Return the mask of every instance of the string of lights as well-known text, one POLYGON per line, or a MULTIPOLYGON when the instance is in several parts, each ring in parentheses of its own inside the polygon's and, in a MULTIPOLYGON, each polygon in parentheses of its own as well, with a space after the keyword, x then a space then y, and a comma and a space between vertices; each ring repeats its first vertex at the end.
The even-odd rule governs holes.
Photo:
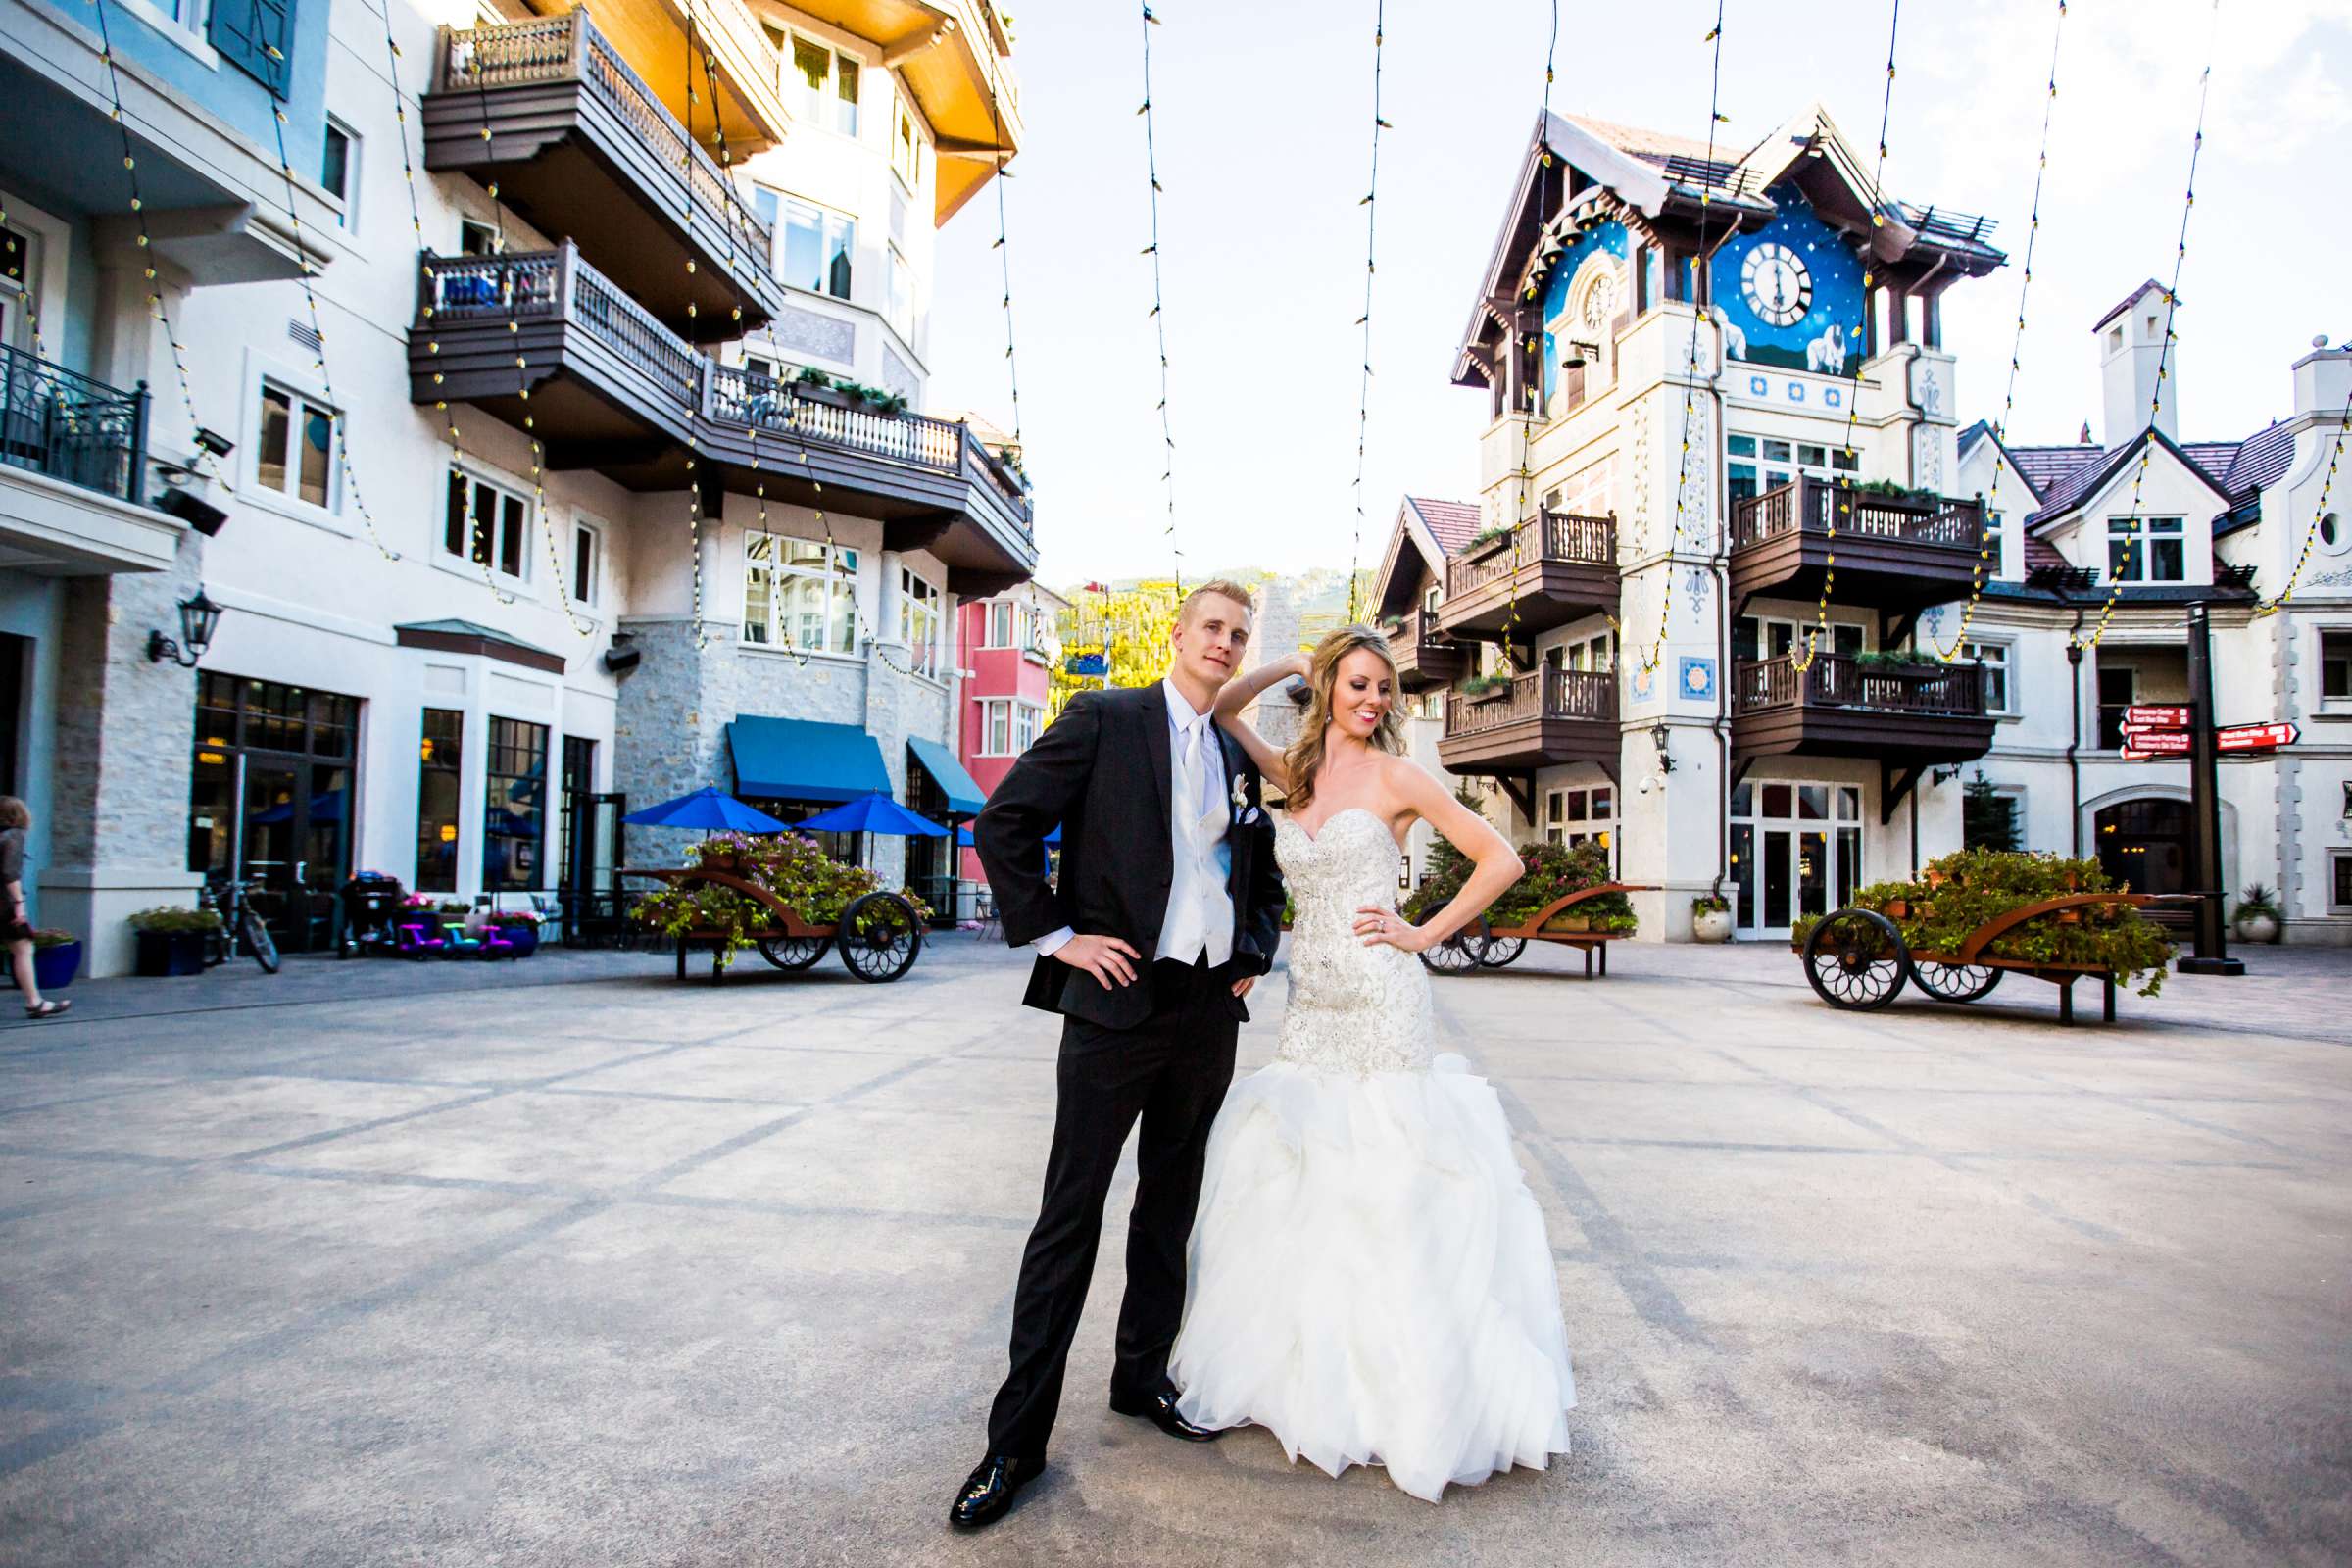
MULTIPOLYGON (((2031 202, 2031 215, 2001 415, 1994 424, 1995 436, 2004 438, 2013 413, 2027 320, 2027 302, 2034 276, 2034 256, 2041 222, 2040 204, 2045 181, 2054 105, 2058 90, 2055 73, 2068 6, 2067 0, 2057 0, 2057 21, 2054 28, 2036 168, 2031 202)), ((1938 659, 1953 662, 1966 646, 1971 625, 1982 601, 1984 585, 1995 573, 1993 521, 1999 514, 2002 473, 2007 465, 1996 457, 1988 496, 1980 514, 1980 553, 1972 571, 1972 587, 1952 643, 1946 648, 1937 637, 1932 640, 1938 659)))
POLYGON ((1010 272, 1005 182, 1011 175, 1002 160, 1004 139, 1002 113, 993 69, 988 82, 993 138, 998 154, 995 177, 999 234, 992 247, 1000 256, 1006 342, 1005 357, 1009 386, 1012 443, 1014 450, 1025 454, 1020 408, 1020 398, 1015 352, 1013 300, 1010 272))
MULTIPOLYGON (((192 432, 204 428, 196 414, 184 351, 176 331, 166 311, 153 258, 155 254, 128 126, 123 108, 120 79, 106 15, 106 0, 93 0, 100 33, 100 59, 106 70, 110 98, 110 115, 121 136, 122 165, 130 185, 130 208, 137 224, 136 242, 142 256, 141 266, 152 317, 162 325, 173 363, 176 383, 192 432)), ((41 351, 36 335, 36 355, 41 351)))
MULTIPOLYGON (((1533 468, 1532 451, 1535 411, 1521 406, 1513 411, 1520 423, 1521 451, 1517 476, 1519 483, 1507 549, 1510 555, 1505 614, 1498 635, 1503 668, 1514 672, 1513 635, 1519 623, 1520 570, 1520 530, 1529 519, 1533 468)), ((1548 220, 1542 210, 1553 155, 1548 143, 1549 106, 1553 84, 1558 29, 1558 0, 1550 0, 1549 23, 1538 144, 1536 247, 1530 258, 1522 299, 1536 302, 1543 287, 1543 238, 1548 220)), ((1522 341, 1516 320, 1507 329, 1508 350, 1523 374, 1529 356, 1539 354, 1542 341, 1541 330, 1522 341)), ((1540 403, 1544 395, 1543 370, 1539 355, 1535 394, 1540 403)))
MULTIPOLYGON (((317 267, 309 255, 296 201, 293 173, 285 140, 287 118, 274 95, 271 104, 272 123, 287 213, 297 254, 298 275, 316 344, 314 368, 340 432, 330 435, 344 491, 362 518, 371 542, 385 561, 401 560, 400 554, 386 543, 367 502, 350 456, 350 429, 347 407, 335 393, 319 304, 313 281, 317 267)), ((285 57, 272 45, 266 52, 282 66, 285 57)), ((288 431, 290 444, 308 439, 306 432, 288 431)))
MULTIPOLYGON (((1672 525, 1666 551, 1657 635, 1646 655, 1635 655, 1642 674, 1652 674, 1662 662, 1668 638, 1673 597, 1673 557, 1681 542, 1688 504, 1690 466, 1698 380, 1699 316, 1694 308, 1690 321, 1690 338, 1683 377, 1685 392, 1672 525)), ((1690 264, 1692 283, 1708 277, 1709 256, 1707 237, 1712 204, 1717 127, 1728 122, 1720 109, 1720 74, 1725 11, 1724 0, 1719 0, 1714 25, 1702 41, 1712 46, 1709 117, 1696 253, 1690 264)), ((1703 291, 1712 299, 1711 277, 1703 291)))
MULTIPOLYGON (((1840 517, 1850 522, 1860 461, 1854 435, 1858 428, 1860 394, 1864 381, 1865 355, 1857 350, 1845 394, 1847 412, 1842 446, 1847 467, 1841 482, 1833 486, 1833 505, 1827 521, 1824 577, 1817 604, 1815 624, 1808 629, 1804 653, 1792 657, 1791 668, 1799 674, 1809 670, 1830 641, 1829 616, 1836 579, 1836 551, 1840 517)), ((1896 78, 1896 43, 1899 32, 1900 0, 1894 0, 1890 10, 1889 40, 1880 126, 1870 192, 1871 237, 1863 246, 1861 278, 1863 321, 1857 334, 1867 347, 1874 274, 1875 236, 1885 226, 1884 175, 1893 85, 1896 78)))
POLYGON ((2299 548, 2295 564, 2284 586, 2277 596, 2259 604, 2254 612, 2257 618, 2274 614, 2284 608, 2293 595, 2320 536, 2321 527, 2328 515, 2328 507, 2346 440, 2346 426, 2352 424, 2352 396, 2340 412, 2328 466, 2312 516, 2299 548))
MULTIPOLYGON (((705 591, 703 561, 699 432, 689 420, 685 466, 692 581, 691 614, 697 651, 707 649, 709 639, 704 616, 705 591)), ((693 225, 694 106, 698 99, 694 78, 694 59, 700 48, 698 15, 693 0, 686 0, 685 132, 681 147, 679 224, 690 235, 693 225)), ((689 343, 696 340, 695 324, 700 312, 691 292, 697 266, 690 252, 684 265, 689 280, 686 308, 689 343)), ((690 407, 696 398, 692 356, 688 356, 682 373, 682 390, 690 407)))
POLYGON ((1364 309, 1356 324, 1362 328, 1362 367, 1359 384, 1359 405, 1355 476, 1353 484, 1354 521, 1348 568, 1348 621, 1355 622, 1359 613, 1358 570, 1366 513, 1363 489, 1367 449, 1370 389, 1374 372, 1372 363, 1372 319, 1374 281, 1376 273, 1377 199, 1381 132, 1393 128, 1382 115, 1382 74, 1385 34, 1385 0, 1376 0, 1373 87, 1373 120, 1369 182, 1366 196, 1358 203, 1366 209, 1367 249, 1364 309))
POLYGON ((1182 594, 1184 554, 1177 536, 1176 493, 1173 477, 1174 444, 1169 409, 1169 371, 1160 255, 1159 201, 1163 189, 1157 174, 1153 110, 1151 81, 1151 29, 1161 22, 1148 2, 1141 5, 1144 99, 1138 113, 1144 120, 1150 198, 1150 242, 1142 253, 1152 260, 1152 305, 1149 318, 1155 323, 1158 349, 1160 396, 1157 409, 1162 426, 1166 469, 1161 476, 1166 495, 1167 522, 1162 532, 1168 540, 1173 560, 1177 592, 1182 594))
MULTIPOLYGON (((2176 338, 2173 324, 2179 297, 2179 285, 2185 258, 2188 223, 2193 210, 2196 173, 2201 154, 2215 41, 2218 37, 2219 0, 2214 0, 2192 141, 2192 145, 2171 282, 2164 290, 2165 319, 2147 420, 2152 431, 2160 415, 2169 373, 2169 357, 2176 338)), ((2070 635, 2073 647, 2096 649, 2112 621, 2122 588, 2121 575, 2110 570, 2109 587, 2095 626, 2086 638, 2070 635)), ((2157 445, 2153 439, 2143 439, 2132 484, 2131 505, 2125 532, 2135 537, 2140 524, 2143 483, 2157 445)), ((2134 542, 2127 550, 2141 548, 2134 542)))
MULTIPOLYGON (((517 290, 505 266, 506 225, 498 179, 494 176, 486 181, 495 222, 491 254, 494 269, 493 285, 507 305, 509 341, 514 345, 527 435, 534 419, 528 408, 529 386, 527 358, 520 349, 517 290)), ((452 462, 452 478, 466 501, 470 554, 495 601, 502 606, 514 604, 515 597, 500 587, 490 567, 493 555, 481 510, 481 488, 469 482, 459 461, 465 454, 458 447, 452 462)), ((486 149, 492 144, 491 112, 479 39, 466 54, 466 70, 476 85, 481 139, 486 149)), ((536 437, 532 435, 535 480, 540 466, 536 437)), ((539 494, 539 514, 544 521, 544 491, 539 494)), ((449 425, 454 437, 454 416, 449 425)))

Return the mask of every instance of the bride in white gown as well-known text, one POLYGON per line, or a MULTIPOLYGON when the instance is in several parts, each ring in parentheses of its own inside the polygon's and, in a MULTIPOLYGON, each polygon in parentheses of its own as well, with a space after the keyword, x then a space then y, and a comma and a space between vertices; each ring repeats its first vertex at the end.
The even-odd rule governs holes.
POLYGON ((1456 1054, 1435 1054, 1429 982, 1415 955, 1476 918, 1523 870, 1508 843, 1428 772, 1398 755, 1395 665, 1382 633, 1356 626, 1330 635, 1314 650, 1228 683, 1216 713, 1288 799, 1275 846, 1296 906, 1288 966, 1290 996, 1273 1063, 1232 1087, 1214 1125, 1191 1246, 1186 1311, 1169 1366, 1186 1419, 1215 1429, 1255 1422, 1272 1430, 1294 1461, 1302 1456, 1335 1476, 1351 1464, 1382 1464, 1399 1489, 1434 1502, 1445 1489, 1566 1451, 1573 1384, 1554 1266, 1542 1215, 1521 1175, 1497 1094, 1456 1054), (1464 892, 1417 927, 1394 910, 1400 837, 1416 818, 1427 820, 1477 863, 1464 892), (1256 693, 1293 674, 1307 677, 1313 697, 1298 742, 1280 754, 1238 715, 1256 693))

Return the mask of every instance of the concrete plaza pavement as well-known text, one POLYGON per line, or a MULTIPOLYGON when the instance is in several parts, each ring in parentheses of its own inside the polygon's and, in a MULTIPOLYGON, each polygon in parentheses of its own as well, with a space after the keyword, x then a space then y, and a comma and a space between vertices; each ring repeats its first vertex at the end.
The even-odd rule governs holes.
MULTIPOLYGON (((1195 1449, 1103 1409, 1129 1176, 1121 1180, 1048 1473, 1009 1520, 973 1539, 948 1533, 948 1496, 976 1456, 1052 1121, 1054 1021, 1017 1008, 1021 960, 950 934, 899 985, 864 987, 838 968, 679 986, 659 955, 550 955, 485 976, 444 965, 292 963, 284 976, 83 985, 77 1018, 0 1031, 0 1565, 750 1565, 769 1563, 2334 1564, 2352 1545, 2352 954, 2258 952, 2248 980, 2172 979, 2162 999, 2124 998, 2122 1022, 2058 1030, 2048 988, 2013 980, 1980 1005, 1837 1014, 1814 1000, 1785 950, 1620 948, 1607 982, 1586 984, 1548 955, 1437 986, 1443 1039, 1497 1083, 1553 1244, 1580 1386, 1572 1455, 1424 1505, 1365 1470, 1331 1482, 1253 1430, 1195 1449)), ((1244 1071, 1271 1054, 1279 973, 1243 1037, 1244 1071)))

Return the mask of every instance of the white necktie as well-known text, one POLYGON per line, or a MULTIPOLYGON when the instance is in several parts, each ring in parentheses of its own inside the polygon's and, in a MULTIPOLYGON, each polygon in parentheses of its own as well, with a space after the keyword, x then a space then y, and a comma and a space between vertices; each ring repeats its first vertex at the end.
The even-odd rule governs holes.
POLYGON ((1222 825, 1223 801, 1210 795, 1202 751, 1202 732, 1206 727, 1205 720, 1196 720, 1184 727, 1182 744, 1179 750, 1179 782, 1184 795, 1184 812, 1199 813, 1192 835, 1198 838, 1222 825))

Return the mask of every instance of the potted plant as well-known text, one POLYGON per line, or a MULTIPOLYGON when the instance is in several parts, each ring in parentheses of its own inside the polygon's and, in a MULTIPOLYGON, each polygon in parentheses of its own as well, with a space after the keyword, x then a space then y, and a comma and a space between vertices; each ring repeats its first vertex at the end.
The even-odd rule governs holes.
POLYGON ((1728 901, 1723 897, 1711 894, 1694 897, 1691 902, 1693 941, 1707 944, 1721 944, 1730 942, 1734 928, 1728 901))
POLYGON ((540 930, 544 917, 534 909, 501 909, 492 913, 489 923, 499 930, 513 950, 511 956, 517 958, 532 956, 539 945, 540 930))
POLYGON ((135 972, 141 976, 182 976, 202 973, 208 939, 224 929, 219 912, 211 908, 165 906, 138 911, 127 917, 136 934, 135 972))
POLYGON ((2278 942, 2281 927, 2281 912, 2278 906, 2274 891, 2257 882, 2245 888, 2233 918, 2234 931, 2240 941, 2252 944, 2269 944, 2278 942))
POLYGON ((51 928, 36 928, 32 933, 35 985, 44 993, 66 988, 76 974, 82 956, 83 944, 69 931, 51 928))
POLYGON ((1491 701, 1507 695, 1511 686, 1511 677, 1499 673, 1471 675, 1458 682, 1455 688, 1456 692, 1471 702, 1491 701))

